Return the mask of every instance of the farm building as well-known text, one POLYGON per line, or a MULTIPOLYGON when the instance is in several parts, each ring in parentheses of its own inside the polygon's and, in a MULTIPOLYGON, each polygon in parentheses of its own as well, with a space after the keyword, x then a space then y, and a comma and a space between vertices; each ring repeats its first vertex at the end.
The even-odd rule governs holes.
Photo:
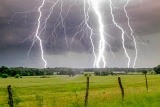
POLYGON ((126 75, 126 72, 124 71, 112 71, 112 74, 115 75, 126 75))

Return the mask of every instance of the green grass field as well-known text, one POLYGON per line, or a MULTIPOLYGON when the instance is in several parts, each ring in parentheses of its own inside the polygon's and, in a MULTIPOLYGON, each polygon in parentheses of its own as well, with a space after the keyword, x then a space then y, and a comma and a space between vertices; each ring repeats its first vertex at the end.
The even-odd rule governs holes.
MULTIPOLYGON (((79 76, 72 77, 66 76, 51 76, 50 78, 30 77, 25 77, 17 79, 9 77, 11 78, 4 79, 0 78, 0 107, 9 107, 7 103, 8 99, 7 86, 11 84, 13 92, 14 99, 14 103, 15 107, 82 107, 84 106, 84 102, 86 83, 86 77, 85 77, 81 75, 79 76)), ((118 82, 118 76, 92 76, 90 77, 90 81, 89 100, 88 107, 159 107, 160 105, 160 75, 147 75, 148 79, 148 81, 149 91, 146 90, 145 84, 145 80, 144 75, 123 75, 125 76, 120 76, 122 81, 123 86, 125 90, 125 99, 122 103, 121 94, 121 93, 118 82)))

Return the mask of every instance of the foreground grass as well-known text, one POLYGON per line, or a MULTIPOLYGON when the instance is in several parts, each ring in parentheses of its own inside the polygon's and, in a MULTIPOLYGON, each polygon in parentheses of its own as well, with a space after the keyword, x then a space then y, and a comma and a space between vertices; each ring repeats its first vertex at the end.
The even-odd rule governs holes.
MULTIPOLYGON (((86 78, 83 76, 70 77, 66 76, 51 76, 50 78, 30 77, 24 77, 20 79, 10 78, 4 79, 0 78, 0 107, 8 107, 7 100, 7 87, 8 85, 12 85, 13 90, 14 102, 15 106, 18 107, 83 107, 84 103, 85 89, 86 83, 86 78)), ((149 91, 146 90, 145 84, 145 80, 144 75, 127 75, 123 76, 120 76, 122 81, 123 86, 125 90, 125 101, 122 102, 121 98, 121 94, 117 80, 118 76, 91 76, 90 79, 90 83, 89 102, 88 106, 91 107, 147 107, 159 107, 160 103, 160 75, 148 75, 148 79, 149 91)))

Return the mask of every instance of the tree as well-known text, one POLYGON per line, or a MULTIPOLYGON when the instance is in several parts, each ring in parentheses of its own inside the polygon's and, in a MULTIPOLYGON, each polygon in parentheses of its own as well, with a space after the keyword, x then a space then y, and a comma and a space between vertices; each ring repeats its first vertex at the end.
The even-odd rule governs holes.
POLYGON ((100 76, 100 72, 99 71, 95 71, 94 73, 96 76, 100 76))
POLYGON ((72 77, 76 75, 76 72, 71 69, 68 69, 67 72, 67 76, 68 74, 71 78, 72 77))
POLYGON ((4 74, 8 74, 10 71, 6 66, 2 66, 0 69, 0 73, 4 74))
POLYGON ((8 74, 2 74, 1 78, 2 77, 3 78, 7 78, 8 76, 8 74))
POLYGON ((15 78, 20 78, 20 76, 21 75, 17 74, 16 73, 15 78))
POLYGON ((158 65, 158 66, 153 68, 154 71, 158 74, 160 74, 160 65, 158 65))
POLYGON ((147 70, 143 70, 142 73, 146 75, 148 71, 147 70))

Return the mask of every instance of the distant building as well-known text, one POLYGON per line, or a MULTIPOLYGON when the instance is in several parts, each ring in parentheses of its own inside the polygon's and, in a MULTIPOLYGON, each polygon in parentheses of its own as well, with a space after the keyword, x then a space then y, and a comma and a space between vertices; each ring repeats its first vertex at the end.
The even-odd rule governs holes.
POLYGON ((112 75, 125 75, 128 74, 124 71, 112 71, 112 75))

